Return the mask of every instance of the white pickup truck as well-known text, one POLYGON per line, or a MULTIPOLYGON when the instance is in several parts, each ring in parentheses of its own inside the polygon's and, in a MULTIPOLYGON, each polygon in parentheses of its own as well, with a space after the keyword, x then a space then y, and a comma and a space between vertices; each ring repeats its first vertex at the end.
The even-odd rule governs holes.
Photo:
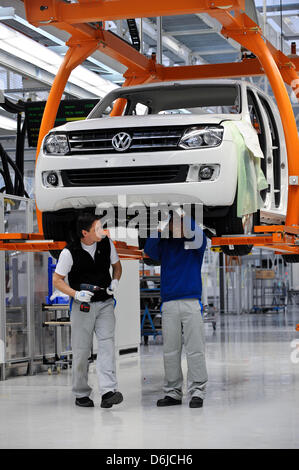
MULTIPOLYGON (((46 238, 57 240, 69 240, 73 222, 79 210, 94 210, 99 203, 106 202, 117 207, 120 194, 125 195, 127 204, 142 204, 148 207, 153 203, 199 203, 203 205, 203 221, 205 226, 217 235, 251 233, 254 223, 283 223, 286 214, 288 181, 287 158, 284 135, 280 118, 276 105, 264 92, 247 82, 234 80, 196 80, 159 83, 121 88, 112 91, 103 98, 84 121, 71 122, 51 130, 43 141, 36 168, 36 200, 38 208, 43 212, 43 227, 46 238), (238 162, 237 154, 238 150, 227 122, 236 123, 243 133, 245 141, 254 142, 260 157, 261 168, 269 186, 260 193, 263 201, 260 210, 242 217, 237 217, 238 162), (109 116, 114 104, 119 98, 123 99, 123 111, 121 116, 109 116)), ((224 247, 226 254, 246 255, 252 248, 247 246, 224 247)))

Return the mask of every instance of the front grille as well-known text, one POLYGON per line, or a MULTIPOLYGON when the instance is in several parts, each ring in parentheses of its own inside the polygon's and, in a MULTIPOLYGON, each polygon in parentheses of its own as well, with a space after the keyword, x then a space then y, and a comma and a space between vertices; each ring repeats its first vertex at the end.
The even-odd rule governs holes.
POLYGON ((189 167, 188 165, 165 165, 161 166, 148 166, 113 168, 74 169, 70 170, 62 170, 61 173, 63 184, 67 187, 90 186, 107 186, 130 185, 153 184, 157 184, 181 182, 185 183, 189 167))
POLYGON ((78 155, 96 153, 117 153, 140 152, 163 150, 179 149, 178 144, 186 128, 185 126, 164 127, 153 127, 139 128, 136 130, 132 128, 99 130, 84 131, 78 132, 71 132, 68 134, 70 149, 72 155, 78 155), (129 134, 132 139, 131 144, 127 151, 121 152, 115 150, 112 144, 113 137, 120 132, 125 132, 129 134))

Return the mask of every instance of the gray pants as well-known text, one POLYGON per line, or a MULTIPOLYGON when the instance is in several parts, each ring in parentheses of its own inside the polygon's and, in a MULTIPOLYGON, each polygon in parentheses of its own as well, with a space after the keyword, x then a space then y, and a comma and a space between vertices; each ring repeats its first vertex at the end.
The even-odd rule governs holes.
POLYGON ((204 325, 202 318, 200 305, 198 299, 184 299, 164 302, 162 308, 162 325, 165 375, 164 387, 163 389, 166 395, 176 399, 181 399, 182 395, 183 376, 181 365, 182 341, 182 325, 183 327, 183 336, 188 368, 187 381, 188 392, 192 396, 196 396, 204 399, 205 395, 206 384, 208 379, 205 358, 205 348, 204 325))
POLYGON ((90 311, 85 313, 80 311, 80 304, 76 302, 73 303, 71 315, 71 335, 73 359, 72 370, 73 393, 77 398, 89 396, 92 390, 88 383, 88 358, 90 357, 94 331, 97 338, 98 346, 96 367, 99 383, 99 390, 102 395, 108 392, 117 390, 115 351, 114 335, 115 331, 115 318, 113 306, 114 302, 111 298, 103 302, 98 302, 90 303, 90 311))

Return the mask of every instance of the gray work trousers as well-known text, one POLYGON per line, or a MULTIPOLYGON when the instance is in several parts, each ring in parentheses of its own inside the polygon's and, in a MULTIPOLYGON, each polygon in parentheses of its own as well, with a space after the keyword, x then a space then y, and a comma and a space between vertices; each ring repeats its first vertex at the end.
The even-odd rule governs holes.
POLYGON ((96 367, 99 384, 99 388, 101 395, 111 391, 117 391, 115 348, 114 336, 115 332, 114 302, 112 298, 104 301, 90 303, 90 312, 80 312, 80 303, 74 302, 71 314, 71 336, 73 360, 72 367, 72 391, 77 398, 85 397, 90 395, 92 389, 88 384, 88 359, 91 353, 91 349, 93 342, 93 334, 96 334, 98 346, 96 367))
POLYGON ((204 399, 208 377, 207 373, 205 357, 205 348, 204 325, 201 313, 201 306, 198 299, 184 299, 164 302, 162 306, 162 325, 165 377, 164 385, 163 389, 166 395, 176 399, 182 399, 183 375, 181 365, 182 341, 182 327, 188 369, 187 378, 187 385, 188 393, 192 396, 204 399))

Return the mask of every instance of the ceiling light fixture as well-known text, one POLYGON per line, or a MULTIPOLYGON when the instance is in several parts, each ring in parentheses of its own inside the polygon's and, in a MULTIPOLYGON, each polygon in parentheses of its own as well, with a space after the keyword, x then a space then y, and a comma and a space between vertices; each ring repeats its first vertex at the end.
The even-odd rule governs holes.
POLYGON ((17 129, 17 124, 16 120, 11 119, 4 116, 0 115, 0 129, 3 129, 12 131, 16 131, 17 129))
MULTIPOLYGON (((20 33, 0 23, 0 48, 8 53, 37 66, 56 76, 63 59, 60 55, 55 52, 20 33)), ((69 82, 73 83, 96 96, 101 97, 118 86, 80 65, 72 72, 69 78, 69 82)))

